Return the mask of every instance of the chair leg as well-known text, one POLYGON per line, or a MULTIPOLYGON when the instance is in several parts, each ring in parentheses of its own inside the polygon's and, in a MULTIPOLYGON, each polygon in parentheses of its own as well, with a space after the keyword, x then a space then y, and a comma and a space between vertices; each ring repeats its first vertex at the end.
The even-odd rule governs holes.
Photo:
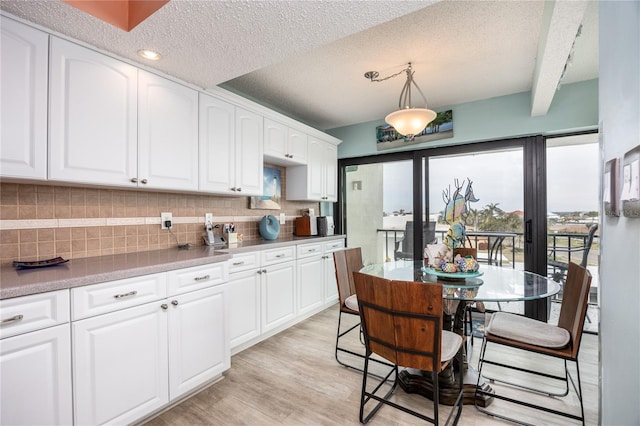
POLYGON ((349 333, 356 328, 360 328, 360 323, 355 324, 345 331, 341 332, 341 327, 342 311, 340 311, 339 314, 337 333, 336 337, 335 354, 335 359, 339 364, 352 369, 362 372, 362 369, 346 363, 340 360, 339 356, 339 352, 347 353, 358 357, 363 358, 364 356, 363 354, 354 352, 340 347, 339 342, 340 338, 344 336, 349 333))
POLYGON ((477 410, 494 417, 513 422, 523 424, 528 424, 518 420, 491 412, 477 404, 477 398, 478 394, 491 396, 494 398, 531 408, 580 421, 584 424, 584 412, 578 363, 576 359, 578 385, 575 384, 568 369, 567 360, 564 360, 565 375, 562 377, 523 368, 508 365, 488 360, 485 359, 487 340, 483 339, 478 366, 478 380, 474 397, 474 404, 477 410), (569 392, 569 380, 571 382, 580 402, 581 415, 579 416, 556 410, 544 406, 538 405, 497 394, 496 392, 487 392, 479 388, 483 367, 485 363, 501 367, 515 370, 535 375, 549 378, 565 382, 565 389, 564 393, 547 392, 502 380, 491 379, 486 376, 483 378, 502 383, 522 389, 542 394, 552 397, 560 397, 567 396, 569 392))

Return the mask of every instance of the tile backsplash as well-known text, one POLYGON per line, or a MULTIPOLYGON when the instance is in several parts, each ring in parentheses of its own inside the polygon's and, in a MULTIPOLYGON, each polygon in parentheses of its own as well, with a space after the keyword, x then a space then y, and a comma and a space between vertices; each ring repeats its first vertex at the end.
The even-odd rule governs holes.
MULTIPOLYGON (((281 210, 261 210, 249 208, 249 197, 227 197, 207 195, 157 192, 103 188, 88 188, 0 182, 0 262, 4 264, 18 259, 23 261, 40 260, 60 256, 67 259, 169 248, 184 243, 202 245, 203 226, 205 213, 213 213, 215 223, 234 223, 237 231, 245 241, 260 239, 258 224, 263 215, 272 214, 277 217, 281 211, 286 214, 287 223, 281 227, 279 238, 292 237, 294 229, 294 218, 301 215, 301 210, 311 208, 319 212, 319 203, 281 200, 281 210), (172 234, 160 227, 160 212, 171 212, 173 216, 172 234)), ((281 193, 286 194, 286 169, 281 168, 282 184, 281 193)))

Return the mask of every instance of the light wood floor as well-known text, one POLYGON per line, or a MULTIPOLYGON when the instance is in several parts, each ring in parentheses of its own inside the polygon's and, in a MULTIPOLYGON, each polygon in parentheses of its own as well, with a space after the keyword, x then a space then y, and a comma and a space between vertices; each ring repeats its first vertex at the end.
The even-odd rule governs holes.
MULTIPOLYGON (((182 425, 358 425, 359 400, 362 382, 362 374, 341 366, 334 359, 335 334, 338 312, 336 305, 302 322, 291 328, 232 357, 232 367, 225 375, 224 379, 148 422, 147 426, 182 425)), ((580 360, 587 424, 598 424, 598 340, 596 335, 583 335, 580 360)), ((502 401, 494 401, 491 408, 534 424, 555 425, 580 424, 571 420, 515 406, 502 401)), ((377 425, 424 424, 419 419, 390 407, 383 407, 369 424, 377 425)), ((507 423, 477 411, 473 406, 465 406, 459 424, 464 425, 498 425, 507 423)), ((416 395, 407 395, 399 387, 394 396, 396 400, 432 415, 433 402, 416 395)), ((579 404, 573 392, 563 401, 554 401, 549 398, 526 393, 525 397, 548 405, 561 410, 579 410, 579 404)), ((476 339, 471 363, 476 366, 481 340, 476 339)), ((551 364, 535 358, 521 358, 525 364, 551 364)), ((443 423, 451 407, 440 406, 440 415, 443 423)), ((496 350, 497 357, 517 357, 505 350, 496 350)), ((353 347, 361 349, 356 333, 352 333, 353 347)), ((493 385, 501 390, 505 390, 505 386, 493 385)), ((550 368, 557 373, 562 368, 550 368)), ((506 388, 510 392, 518 391, 506 388)))

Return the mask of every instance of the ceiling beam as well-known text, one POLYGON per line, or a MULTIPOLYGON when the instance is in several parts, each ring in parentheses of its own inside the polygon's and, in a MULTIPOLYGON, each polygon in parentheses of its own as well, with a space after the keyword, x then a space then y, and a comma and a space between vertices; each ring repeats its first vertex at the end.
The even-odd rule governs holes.
POLYGON ((538 43, 538 47, 531 94, 531 116, 541 116, 547 114, 558 86, 563 75, 566 64, 570 54, 588 2, 584 0, 574 1, 562 0, 544 1, 544 8, 542 26, 538 43))

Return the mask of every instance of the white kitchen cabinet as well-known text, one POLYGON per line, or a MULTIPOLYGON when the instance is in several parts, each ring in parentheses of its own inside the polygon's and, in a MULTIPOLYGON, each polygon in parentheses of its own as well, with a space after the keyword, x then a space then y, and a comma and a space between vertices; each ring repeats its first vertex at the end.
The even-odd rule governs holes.
POLYGON ((267 266, 262 268, 261 273, 262 284, 261 289, 261 325, 262 333, 267 332, 295 319, 297 314, 296 309, 296 273, 295 260, 267 266))
POLYGON ((329 241, 323 243, 323 274, 325 282, 324 304, 327 305, 337 302, 339 297, 335 272, 335 265, 333 255, 335 251, 343 250, 345 246, 345 242, 344 239, 329 241))
POLYGON ((0 396, 0 424, 7 425, 25 424, 42 425, 68 425, 72 423, 71 345, 69 319, 69 292, 65 290, 9 299, 0 300, 0 396))
POLYGON ((298 260, 297 265, 298 312, 301 315, 314 310, 322 306, 324 302, 324 264, 322 255, 319 251, 318 255, 298 260))
POLYGON ((200 168, 199 191, 228 195, 262 195, 263 189, 263 125, 261 116, 233 105, 215 97, 200 93, 199 98, 199 134, 200 168))
POLYGON ((301 166, 293 166, 287 168, 287 188, 286 196, 287 200, 332 201, 337 201, 337 149, 336 145, 311 137, 308 137, 308 158, 307 165, 301 166))
POLYGON ((169 402, 168 379, 168 307, 165 301, 158 301, 81 320, 72 323, 74 364, 74 403, 75 423, 83 425, 114 424, 124 424, 131 423, 169 402))
POLYGON ((263 118, 259 115, 250 111, 237 107, 236 112, 235 177, 235 192, 240 193, 245 196, 252 195, 257 196, 262 195, 263 191, 263 118))
POLYGON ((198 91, 142 70, 138 70, 138 178, 145 188, 177 190, 198 190, 198 91))
POLYGON ((0 175, 4 177, 23 178, 42 180, 47 179, 47 103, 48 35, 42 32, 8 18, 0 16, 0 43, 2 47, 2 59, 0 63, 1 109, 0 142, 0 175))
POLYGON ((130 187, 137 187, 137 87, 138 71, 135 67, 89 49, 56 37, 51 37, 49 127, 49 179, 69 182, 130 187))
POLYGON ((267 162, 284 166, 295 165, 307 164, 307 135, 304 133, 273 120, 264 118, 264 156, 267 162))
POLYGON ((227 291, 228 285, 226 283, 203 289, 170 297, 169 308, 169 392, 171 401, 178 398, 208 381, 220 375, 230 367, 229 325, 227 313, 227 291))
POLYGON ((230 274, 229 289, 229 313, 230 335, 230 346, 233 349, 260 336, 261 332, 261 299, 260 295, 261 283, 261 278, 260 269, 252 269, 230 274))

